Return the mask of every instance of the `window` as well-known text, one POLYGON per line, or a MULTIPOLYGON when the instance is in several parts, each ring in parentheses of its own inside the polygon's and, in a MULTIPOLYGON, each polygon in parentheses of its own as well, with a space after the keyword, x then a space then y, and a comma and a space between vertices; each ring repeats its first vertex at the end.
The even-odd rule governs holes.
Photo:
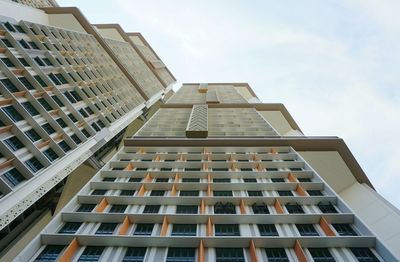
POLYGON ((271 178, 271 181, 275 183, 284 183, 285 182, 284 178, 271 178))
POLYGON ((198 212, 198 206, 196 205, 177 205, 176 213, 179 214, 197 214, 198 212))
POLYGON ((61 141, 61 142, 57 144, 62 148, 64 152, 69 152, 67 151, 71 150, 71 148, 65 141, 61 141))
POLYGON ((26 88, 30 90, 34 90, 35 88, 25 77, 21 77, 17 79, 26 87, 26 88))
POLYGON ((319 235, 315 228, 312 224, 296 224, 296 226, 301 236, 319 236, 319 235))
POLYGON ((32 142, 34 142, 41 139, 40 135, 33 129, 31 129, 25 132, 25 133, 32 142))
POLYGON ((127 250, 123 259, 122 262, 143 262, 146 252, 146 247, 129 247, 127 250))
POLYGON ((74 133, 71 137, 73 141, 77 144, 80 144, 82 142, 80 138, 75 134, 74 133))
POLYGON ((232 191, 213 191, 213 195, 217 197, 232 196, 233 196, 232 191))
POLYGON ((109 213, 124 213, 124 212, 127 207, 127 205, 112 205, 111 209, 110 207, 109 213))
POLYGON ((288 168, 292 171, 301 171, 304 169, 300 168, 288 168))
POLYGON ((128 182, 141 182, 142 180, 142 178, 129 178, 128 182))
POLYGON ((24 119, 21 114, 19 114, 17 110, 12 106, 6 106, 8 107, 3 107, 2 110, 9 116, 12 121, 16 122, 20 121, 24 119))
POLYGON ((254 203, 252 206, 253 213, 256 214, 269 214, 269 211, 267 205, 263 204, 260 204, 254 203))
POLYGON ((266 168, 266 171, 278 171, 278 168, 266 168))
POLYGON ((165 192, 164 190, 152 190, 152 193, 151 191, 150 196, 164 196, 165 192))
POLYGON ((144 223, 142 224, 137 224, 136 228, 134 232, 134 235, 151 235, 153 230, 154 224, 144 223))
POLYGON ((172 168, 160 168, 160 171, 172 171, 172 168))
POLYGON ((40 50, 40 49, 35 42, 31 41, 28 42, 30 46, 34 49, 40 50))
POLYGON ((6 46, 10 48, 13 48, 13 46, 9 40, 5 38, 1 39, 6 46))
POLYGON ((245 260, 242 248, 216 248, 216 262, 245 262, 245 260))
POLYGON ((321 191, 319 190, 307 190, 307 193, 311 196, 321 196, 323 195, 321 191))
POLYGON ((51 134, 55 133, 55 129, 48 123, 45 124, 41 126, 46 132, 46 133, 50 135, 51 134))
POLYGON ((237 224, 215 224, 215 236, 240 236, 239 227, 237 224))
POLYGON ((300 182, 312 182, 310 178, 298 178, 296 179, 300 182))
POLYGON ((50 148, 44 151, 43 152, 44 155, 51 161, 53 161, 59 157, 54 151, 54 150, 50 148))
POLYGON ((85 129, 81 129, 81 132, 88 138, 91 136, 89 132, 85 129))
POLYGON ((36 257, 35 261, 41 262, 50 261, 56 261, 59 256, 65 247, 66 246, 58 245, 47 245, 41 253, 36 257))
POLYGON ((12 150, 15 151, 24 147, 23 143, 15 136, 9 138, 5 140, 4 139, 4 143, 12 150))
POLYGON ((102 179, 104 180, 102 181, 107 182, 113 182, 117 179, 114 177, 106 177, 102 179))
POLYGON ((59 118, 55 120, 57 121, 56 122, 63 128, 67 127, 67 125, 63 119, 59 118))
POLYGON ((174 236, 196 236, 197 226, 197 224, 174 224, 173 226, 171 235, 174 236))
POLYGON ((39 58, 38 56, 34 58, 34 61, 40 66, 45 66, 45 64, 40 57, 39 58))
POLYGON ((27 49, 31 49, 27 42, 23 39, 22 39, 18 41, 21 45, 23 48, 27 49))
POLYGON ((254 197, 263 196, 262 191, 248 191, 248 195, 252 197, 254 197))
POLYGON ((185 171, 201 171, 201 169, 199 168, 185 168, 185 171))
POLYGON ((61 107, 64 107, 64 105, 59 98, 55 95, 51 96, 54 101, 61 107))
POLYGON ((166 262, 195 262, 195 248, 169 248, 168 250, 166 262))
POLYGON ((96 189, 92 191, 91 195, 105 195, 108 190, 102 189, 96 189))
POLYGON ((169 178, 158 178, 157 177, 156 182, 161 183, 168 182, 169 180, 169 178))
POLYGON ((245 178, 243 179, 245 183, 257 183, 257 179, 253 178, 245 178))
POLYGON ((1 58, 2 62, 8 67, 15 67, 15 65, 13 64, 9 58, 1 58))
POLYGON ((72 113, 68 114, 68 117, 72 120, 70 121, 77 122, 78 121, 72 113))
POLYGON ((39 75, 35 75, 34 77, 37 82, 43 87, 47 87, 47 85, 42 79, 39 75))
POLYGON ((39 161, 36 157, 34 157, 26 161, 25 162, 25 163, 32 172, 34 172, 34 173, 38 171, 44 167, 39 161))
POLYGON ((332 204, 333 203, 320 203, 322 202, 318 203, 318 206, 322 213, 338 213, 336 209, 332 204))
POLYGON ((160 205, 146 205, 144 209, 143 213, 158 213, 160 208, 160 205))
POLYGON ((10 81, 12 80, 10 80, 6 78, 7 79, 1 79, 0 82, 11 92, 17 92, 19 91, 15 85, 10 81))
POLYGON ((359 262, 379 262, 378 258, 377 258, 369 248, 351 248, 351 251, 359 262))
POLYGON ((87 246, 81 256, 79 257, 78 262, 91 261, 89 262, 99 261, 104 249, 104 247, 100 246, 87 246))
POLYGON ((78 222, 66 222, 63 227, 58 231, 58 233, 69 234, 75 234, 78 230, 80 227, 82 223, 78 222))
POLYGON ((268 262, 289 262, 286 252, 284 248, 266 248, 265 251, 266 251, 266 255, 268 259, 268 262))
POLYGON ((25 180, 25 177, 16 169, 14 168, 6 172, 2 175, 3 177, 10 186, 14 187, 20 183, 25 180))
POLYGON ((277 236, 279 235, 276 228, 274 224, 258 224, 258 228, 261 236, 277 236))
POLYGON ((287 210, 290 214, 300 214, 304 213, 304 211, 300 205, 296 203, 297 204, 288 204, 290 203, 286 204, 285 206, 287 210))
POLYGON ((95 234, 101 234, 110 235, 114 233, 116 226, 117 228, 117 223, 101 223, 95 234))
POLYGON ((215 183, 229 183, 231 182, 229 178, 214 178, 213 181, 215 183))
POLYGON ((200 182, 200 179, 198 178, 182 178, 182 182, 191 182, 196 183, 200 182))
POLYGON ((135 171, 147 171, 147 168, 136 168, 135 171))
POLYGON ((342 236, 357 236, 357 234, 352 227, 348 224, 332 224, 332 225, 341 237, 342 236))
POLYGON ((212 168, 212 171, 218 171, 216 172, 225 171, 229 171, 229 169, 227 168, 212 168))
POLYGON ((235 205, 229 202, 226 203, 218 202, 214 205, 214 213, 217 214, 236 214, 236 209, 235 205))
POLYGON ((180 196, 199 196, 199 191, 180 191, 180 196))
POLYGON ((336 261, 331 254, 327 248, 308 248, 308 250, 310 253, 314 261, 315 262, 334 262, 336 261))
POLYGON ((281 196, 293 196, 293 193, 291 191, 287 190, 279 190, 277 191, 280 197, 281 196))
POLYGON ((133 196, 135 194, 135 190, 121 190, 121 191, 120 195, 123 196, 133 196))
POLYGON ((79 208, 78 207, 77 212, 90 212, 94 209, 96 205, 94 204, 81 204, 79 208))
POLYGON ((38 102, 48 111, 49 111, 53 110, 52 106, 43 98, 39 98, 41 99, 38 99, 38 102))

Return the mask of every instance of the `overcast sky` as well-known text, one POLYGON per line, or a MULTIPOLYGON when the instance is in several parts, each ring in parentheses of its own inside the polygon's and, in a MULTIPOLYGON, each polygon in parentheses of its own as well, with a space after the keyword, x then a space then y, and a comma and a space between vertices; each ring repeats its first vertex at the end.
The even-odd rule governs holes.
POLYGON ((286 1, 210 0, 170 0, 166 1, 144 0, 102 0, 92 1, 58 0, 61 6, 78 6, 91 23, 118 23, 128 32, 141 32, 180 82, 248 82, 263 103, 284 103, 306 135, 333 135, 343 138, 378 191, 396 206, 400 208, 400 176, 399 172, 400 158, 400 89, 399 85, 400 71, 400 20, 399 16, 400 0, 325 0, 286 1))

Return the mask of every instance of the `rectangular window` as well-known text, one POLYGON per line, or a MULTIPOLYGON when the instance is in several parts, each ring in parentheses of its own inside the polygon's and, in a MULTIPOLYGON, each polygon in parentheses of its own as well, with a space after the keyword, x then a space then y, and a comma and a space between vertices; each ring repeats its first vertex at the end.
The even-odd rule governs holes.
POLYGON ((323 196, 322 192, 319 190, 307 190, 307 193, 311 196, 323 196))
POLYGON ((300 182, 311 182, 313 181, 309 178, 298 178, 296 179, 300 182))
POLYGON ((217 214, 236 214, 236 209, 235 205, 229 202, 226 203, 218 202, 214 205, 214 213, 217 214))
POLYGON ((229 178, 214 178, 213 181, 215 183, 229 183, 231 182, 229 178))
POLYGON ((173 227, 171 235, 174 236, 196 236, 197 226, 197 224, 174 224, 173 227))
POLYGON ((151 191, 150 196, 164 196, 165 192, 164 190, 152 190, 152 193, 151 191))
POLYGON ((160 168, 160 171, 172 171, 172 168, 160 168))
POLYGON ((225 171, 225 172, 230 170, 227 168, 212 168, 212 171, 222 172, 225 171))
POLYGON ((315 262, 334 262, 336 261, 331 254, 327 248, 308 248, 308 250, 310 253, 314 261, 315 262))
POLYGON ((15 67, 15 65, 13 64, 9 58, 1 58, 2 62, 8 67, 15 67))
POLYGON ((61 142, 57 144, 62 148, 64 152, 69 152, 67 151, 71 150, 71 148, 65 141, 61 141, 61 142))
POLYGON ((185 191, 183 190, 182 192, 181 190, 179 195, 182 196, 199 196, 199 191, 185 191))
POLYGON ((284 178, 271 178, 271 181, 275 183, 284 183, 285 182, 284 178))
POLYGON ((237 224, 215 224, 215 236, 240 236, 239 227, 237 224))
POLYGON ((233 195, 232 191, 213 191, 213 195, 216 197, 220 197, 233 196, 233 195))
POLYGON ((55 129, 48 123, 45 124, 41 126, 46 132, 46 133, 50 135, 51 134, 55 133, 55 129))
POLYGON ((36 110, 30 102, 26 102, 22 103, 23 106, 28 112, 31 116, 35 116, 39 114, 39 111, 36 110))
POLYGON ((301 236, 319 236, 318 232, 312 224, 296 224, 296 226, 301 236))
POLYGON ((16 122, 20 121, 24 119, 21 114, 19 114, 17 110, 12 106, 10 105, 11 106, 3 107, 2 109, 10 118, 12 121, 16 122))
POLYGON ((25 133, 32 142, 33 142, 37 141, 41 139, 40 135, 33 129, 31 129, 25 132, 25 133))
POLYGON ((268 260, 268 262, 290 262, 290 261, 287 256, 286 252, 284 248, 267 248, 265 249, 268 260))
POLYGON ((59 118, 55 120, 57 121, 56 122, 63 128, 66 128, 67 126, 67 125, 63 119, 59 118))
POLYGON ((262 191, 248 191, 248 195, 251 197, 256 197, 263 196, 262 191))
POLYGON ((127 208, 127 205, 112 205, 111 209, 110 207, 109 213, 124 213, 126 208, 127 208))
POLYGON ((58 258, 62 251, 64 250, 65 246, 59 245, 47 245, 41 253, 36 257, 35 261, 45 262, 46 261, 57 261, 58 258))
POLYGON ((24 147, 23 143, 15 136, 8 138, 3 142, 13 151, 15 151, 24 147))
POLYGON ((332 224, 332 225, 341 237, 342 236, 356 236, 358 235, 354 230, 349 224, 332 224))
POLYGON ((352 248, 350 249, 356 258, 359 262, 378 262, 380 261, 369 248, 352 248))
POLYGON ((243 179, 245 183, 257 183, 257 179, 253 178, 245 178, 243 179))
POLYGON ((278 171, 278 168, 266 168, 266 171, 278 171))
POLYGON ((78 208, 76 212, 90 212, 94 209, 96 205, 94 204, 81 204, 79 208, 78 208))
POLYGON ((182 182, 196 183, 200 182, 200 178, 182 178, 182 182))
POLYGON ((57 106, 64 107, 64 105, 59 98, 55 95, 51 96, 54 101, 59 105, 57 106))
POLYGON ((185 171, 201 171, 201 168, 185 168, 185 171))
POLYGON ((288 168, 292 171, 301 171, 304 169, 300 168, 288 168))
POLYGON ((195 248, 168 248, 167 259, 166 257, 166 262, 195 262, 195 248))
POLYGON ((14 168, 6 172, 2 175, 5 179, 7 183, 8 184, 12 187, 14 187, 20 183, 25 180, 25 177, 16 169, 14 168))
POLYGON ((289 203, 285 205, 285 206, 287 210, 290 214, 303 214, 304 212, 304 211, 300 205, 296 203, 297 204, 291 204, 289 203))
POLYGON ((157 178, 156 181, 158 183, 164 183, 169 181, 169 178, 157 178))
POLYGON ((243 250, 242 248, 216 248, 216 262, 245 262, 245 260, 243 250))
POLYGON ((19 90, 17 88, 9 79, 5 78, 6 79, 1 79, 0 81, 4 86, 5 87, 11 92, 13 93, 14 92, 18 92, 19 90))
POLYGON ((268 205, 262 204, 254 203, 252 206, 253 213, 256 214, 269 214, 269 210, 267 206, 268 205))
POLYGON ((145 257, 146 251, 146 247, 129 247, 127 250, 123 259, 122 262, 143 262, 145 257))
POLYGON ((240 168, 241 172, 251 172, 254 170, 251 168, 241 168, 241 170, 240 168))
POLYGON ((80 222, 66 222, 62 228, 58 231, 58 233, 67 234, 75 234, 78 230, 80 227, 82 223, 80 222))
POLYGON ((76 144, 80 144, 82 142, 80 138, 75 134, 74 133, 71 137, 71 138, 76 144))
POLYGON ((177 214, 197 214, 198 212, 198 206, 196 205, 178 205, 176 211, 177 214))
POLYGON ((101 223, 95 234, 112 235, 114 232, 117 226, 117 223, 101 223))
POLYGON ((55 152, 53 149, 50 148, 44 151, 43 150, 43 154, 51 161, 54 161, 55 160, 59 157, 55 152))
POLYGON ((37 82, 43 87, 47 87, 47 85, 39 75, 35 75, 34 77, 37 82))
POLYGON ((71 121, 75 122, 74 123, 78 121, 72 113, 71 113, 69 115, 68 113, 68 117, 72 120, 71 121))
POLYGON ((144 223, 142 224, 137 224, 136 229, 135 227, 134 235, 151 235, 154 227, 154 224, 144 223))
POLYGON ((96 189, 92 191, 91 195, 105 195, 108 190, 102 189, 96 189))
POLYGON ((291 191, 287 190, 279 190, 277 191, 280 197, 281 196, 293 196, 293 193, 291 191))
POLYGON ((261 236, 277 236, 279 235, 276 228, 274 224, 258 224, 258 228, 261 236))
POLYGON ((147 168, 136 168, 135 171, 147 171, 147 168))
POLYGON ((34 90, 35 88, 29 81, 29 80, 24 77, 21 77, 17 79, 29 90, 34 90))
POLYGON ((52 106, 42 97, 43 98, 38 99, 38 101, 43 107, 44 108, 48 111, 49 111, 53 110, 52 106))
POLYGON ((160 205, 146 205, 144 209, 143 213, 158 213, 160 208, 160 205))
POLYGON ((141 182, 142 180, 142 178, 129 178, 128 182, 141 182))
POLYGON ((104 249, 104 247, 100 246, 87 246, 84 251, 81 255, 78 260, 78 262, 92 262, 99 261, 104 249))
POLYGON ((120 195, 123 196, 133 196, 135 194, 135 190, 121 190, 121 191, 120 195))
POLYGON ((25 163, 31 171, 35 173, 36 172, 40 170, 44 167, 39 160, 35 157, 34 157, 26 161, 25 162, 25 163))
POLYGON ((104 180, 102 181, 107 182, 113 182, 117 179, 114 177, 106 177, 102 179, 104 180))
POLYGON ((320 203, 322 202, 318 203, 318 206, 322 213, 338 213, 336 209, 332 204, 333 203, 320 203))

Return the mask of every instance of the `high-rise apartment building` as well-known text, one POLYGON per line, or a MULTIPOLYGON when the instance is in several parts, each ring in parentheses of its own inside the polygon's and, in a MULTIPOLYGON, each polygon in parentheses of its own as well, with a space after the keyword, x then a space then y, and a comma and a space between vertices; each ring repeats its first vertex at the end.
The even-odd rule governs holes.
POLYGON ((53 0, 15 1, 0 0, 0 257, 27 230, 40 219, 44 224, 52 217, 49 210, 60 209, 73 196, 116 150, 124 136, 132 135, 155 110, 164 98, 170 95, 175 79, 140 33, 125 33, 118 25, 91 25, 77 8, 60 8, 53 0), (69 174, 75 175, 67 181, 69 174))
POLYGON ((175 78, 140 33, 127 33, 117 24, 90 24, 77 8, 60 8, 53 0, 0 0, 0 193, 0 261, 142 261, 195 262, 328 261, 400 261, 400 212, 378 194, 341 138, 333 137, 310 137, 305 135, 282 104, 262 103, 247 83, 186 83, 175 94, 172 89, 175 78), (42 211, 50 206, 57 211, 54 217, 42 211))
POLYGON ((157 261, 218 261, 399 261, 398 232, 388 238, 389 233, 377 222, 371 222, 377 215, 370 212, 385 212, 394 232, 399 227, 398 212, 380 198, 342 140, 336 137, 306 137, 282 104, 262 104, 249 86, 243 83, 205 84, 192 83, 183 85, 149 120, 133 137, 124 139, 124 147, 101 169, 24 250, 14 261, 157 261), (368 214, 359 210, 366 204, 371 208, 368 214))

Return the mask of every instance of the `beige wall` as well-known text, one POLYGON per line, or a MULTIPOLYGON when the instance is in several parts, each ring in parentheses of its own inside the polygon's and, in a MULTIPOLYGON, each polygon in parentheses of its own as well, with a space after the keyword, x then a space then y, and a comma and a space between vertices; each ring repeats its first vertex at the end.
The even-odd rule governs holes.
POLYGON ((112 28, 108 29, 101 29, 97 28, 98 31, 102 37, 119 41, 125 42, 125 41, 122 37, 118 32, 117 30, 112 28))
POLYGON ((290 136, 297 135, 302 135, 302 133, 297 130, 292 129, 292 128, 289 123, 284 116, 280 111, 258 111, 272 126, 281 136, 290 135, 290 136))
POLYGON ((56 27, 58 27, 75 31, 83 33, 86 33, 85 29, 82 26, 75 17, 71 14, 50 14, 49 17, 49 25, 56 27))

